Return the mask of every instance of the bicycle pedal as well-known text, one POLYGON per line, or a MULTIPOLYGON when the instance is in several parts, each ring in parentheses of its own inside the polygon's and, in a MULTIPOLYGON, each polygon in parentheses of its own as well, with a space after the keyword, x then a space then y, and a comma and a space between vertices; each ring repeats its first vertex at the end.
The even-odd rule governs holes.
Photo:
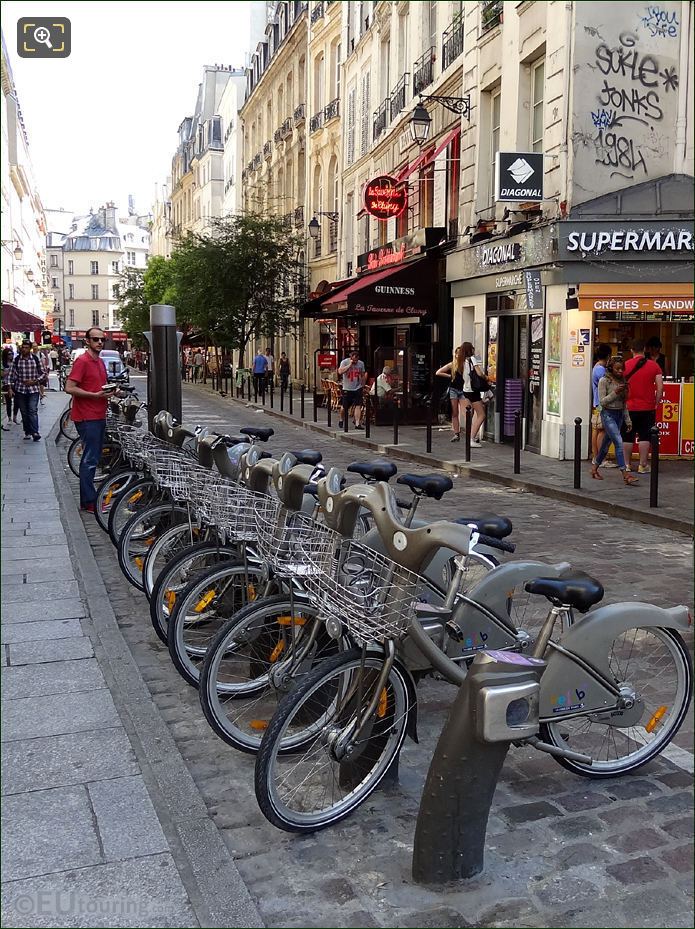
POLYGON ((446 623, 445 627, 449 636, 455 641, 459 643, 464 640, 464 636, 462 630, 454 620, 450 620, 446 623))

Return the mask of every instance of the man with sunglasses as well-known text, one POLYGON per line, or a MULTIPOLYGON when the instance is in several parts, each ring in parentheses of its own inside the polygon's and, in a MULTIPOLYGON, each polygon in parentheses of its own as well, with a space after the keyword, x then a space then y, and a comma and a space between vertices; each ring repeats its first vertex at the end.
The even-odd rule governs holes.
POLYGON ((72 396, 71 417, 82 441, 83 449, 79 472, 81 509, 90 512, 94 512, 97 493, 94 484, 94 475, 102 453, 106 424, 107 398, 112 393, 101 389, 107 382, 107 371, 100 354, 105 341, 104 332, 98 327, 92 327, 86 332, 85 341, 86 351, 75 360, 66 382, 65 391, 72 396))

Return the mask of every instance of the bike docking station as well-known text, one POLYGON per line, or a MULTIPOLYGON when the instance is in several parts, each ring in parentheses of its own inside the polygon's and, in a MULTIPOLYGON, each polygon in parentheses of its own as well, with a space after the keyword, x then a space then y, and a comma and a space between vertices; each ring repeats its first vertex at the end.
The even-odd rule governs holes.
POLYGON ((412 868, 414 881, 424 884, 441 884, 475 876, 483 870, 487 822, 498 779, 511 743, 535 737, 539 730, 540 678, 546 666, 546 661, 517 653, 489 650, 476 656, 460 688, 440 737, 429 768, 416 823, 412 868))
POLYGON ((151 331, 143 333, 149 343, 151 351, 147 382, 148 418, 149 428, 152 432, 154 418, 157 413, 163 410, 170 412, 177 421, 181 423, 182 413, 182 395, 179 350, 182 334, 176 327, 176 312, 173 306, 160 304, 150 305, 150 321, 151 331))

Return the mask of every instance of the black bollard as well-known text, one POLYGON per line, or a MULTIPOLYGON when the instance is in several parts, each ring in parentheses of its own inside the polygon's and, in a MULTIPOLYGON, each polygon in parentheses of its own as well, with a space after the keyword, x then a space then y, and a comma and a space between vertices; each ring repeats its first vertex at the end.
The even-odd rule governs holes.
POLYGON ((522 414, 521 410, 517 410, 514 414, 514 463, 513 474, 520 474, 521 448, 522 418, 522 414))
POLYGON ((650 433, 651 445, 650 495, 650 500, 649 504, 650 508, 658 508, 658 487, 659 459, 660 455, 659 448, 660 435, 658 426, 653 426, 650 433))
POLYGON ((471 461, 471 443, 472 421, 472 417, 473 413, 472 408, 470 405, 466 408, 465 417, 464 455, 466 463, 471 461))
MULTIPOLYGON (((257 404, 258 400, 258 383, 256 379, 254 377, 253 387, 254 399, 254 403, 257 404)), ((251 388, 249 384, 249 400, 250 398, 250 392, 251 388)))
POLYGON ((574 489, 581 489, 581 429, 582 421, 581 417, 576 417, 574 421, 575 425, 574 436, 574 489))
POLYGON ((261 394, 262 404, 265 408, 266 402, 266 387, 264 383, 261 387, 261 394))
POLYGON ((284 398, 285 390, 284 386, 281 385, 280 392, 280 411, 284 413, 284 398))
POLYGON ((393 445, 399 445, 399 403, 395 401, 393 409, 393 445))
POLYGON ((348 433, 349 429, 349 409, 343 406, 343 429, 344 433, 348 433))
POLYGON ((271 381, 270 389, 269 394, 270 392, 270 408, 273 409, 274 403, 274 386, 272 382, 271 381))
POLYGON ((313 394, 313 422, 316 423, 317 421, 318 399, 318 394, 314 385, 313 394))
POLYGON ((293 414, 293 387, 291 381, 289 384, 289 413, 291 417, 293 414))
MULTIPOLYGON (((328 428, 332 428, 332 406, 330 394, 327 398, 327 402, 326 406, 327 412, 327 424, 328 428)), ((315 414, 316 412, 316 406, 315 408, 315 414)))
POLYGON ((371 399, 368 392, 365 399, 365 419, 364 423, 365 433, 365 438, 369 439, 371 434, 371 399))
POLYGON ((303 420, 305 417, 305 386, 303 382, 300 386, 300 418, 303 420))
POLYGON ((426 451, 428 454, 432 452, 432 411, 431 400, 427 403, 426 412, 426 451))

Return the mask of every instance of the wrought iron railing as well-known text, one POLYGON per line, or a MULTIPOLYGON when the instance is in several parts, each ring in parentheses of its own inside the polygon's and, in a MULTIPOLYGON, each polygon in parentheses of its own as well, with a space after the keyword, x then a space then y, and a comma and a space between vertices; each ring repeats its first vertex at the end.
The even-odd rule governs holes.
POLYGON ((254 169, 254 159, 250 160, 247 166, 246 170, 248 174, 252 173, 254 169))
POLYGON ((262 160, 262 156, 260 152, 254 156, 253 161, 253 169, 256 170, 261 166, 262 160))
POLYGON ((323 114, 324 118, 324 124, 335 118, 339 118, 339 99, 337 98, 327 104, 324 108, 323 114))
POLYGON ((310 118, 310 132, 313 133, 317 131, 323 127, 324 119, 324 111, 323 109, 310 118))
POLYGON ((273 140, 277 146, 282 141, 282 137, 280 128, 279 128, 277 129, 276 129, 273 136, 273 140))
POLYGON ((390 118, 392 122, 405 107, 406 103, 406 95, 409 73, 406 72, 399 81, 391 93, 390 98, 390 118))
POLYGON ((485 0, 481 4, 481 34, 482 34, 496 27, 502 22, 503 8, 503 4, 502 0, 485 0))
POLYGON ((304 225, 304 206, 299 206, 294 211, 294 224, 296 227, 300 227, 304 225))
POLYGON ((421 91, 432 83, 434 78, 434 47, 430 47, 413 65, 413 95, 417 96, 421 91))
POLYGON ((281 139, 285 139, 292 134, 293 128, 293 118, 290 116, 285 119, 282 124, 279 130, 281 139))
POLYGON ((443 34, 442 41, 442 70, 444 70, 457 58, 462 54, 464 42, 464 19, 463 12, 459 12, 454 18, 451 24, 443 34))
POLYGON ((295 126, 299 126, 301 124, 305 122, 305 104, 301 104, 296 107, 293 115, 294 119, 295 126))
POLYGON ((386 98, 374 114, 373 131, 373 139, 375 142, 386 129, 389 121, 390 109, 390 102, 389 98, 386 98))
POLYGON ((310 19, 312 25, 324 16, 324 4, 321 0, 321 2, 315 2, 311 12, 310 19))
POLYGON ((263 157, 267 159, 272 158, 272 144, 270 140, 269 140, 264 143, 263 150, 263 157))

